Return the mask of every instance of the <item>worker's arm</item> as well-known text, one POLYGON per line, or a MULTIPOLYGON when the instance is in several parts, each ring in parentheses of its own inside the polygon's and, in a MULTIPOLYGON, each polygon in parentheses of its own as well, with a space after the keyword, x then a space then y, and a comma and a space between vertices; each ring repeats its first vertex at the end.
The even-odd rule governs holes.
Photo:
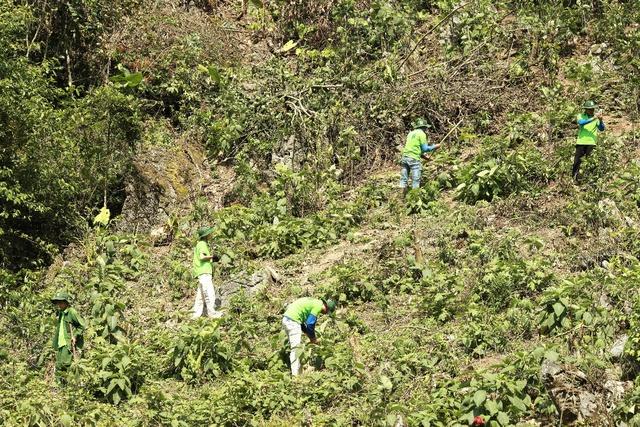
POLYGON ((211 261, 215 262, 219 261, 219 256, 215 254, 210 256, 209 249, 207 246, 206 250, 203 250, 200 256, 200 260, 203 261, 211 261))
POLYGON ((598 118, 599 122, 598 123, 598 130, 601 131, 601 132, 605 130, 605 125, 602 119, 600 118, 598 118))
POLYGON ((422 153, 430 152, 435 150, 439 148, 440 146, 440 144, 429 145, 425 143, 426 144, 421 144, 421 147, 422 153))
POLYGON ((585 125, 591 122, 597 118, 595 117, 590 117, 592 118, 584 119, 577 119, 577 124, 581 126, 585 125))
POLYGON ((78 313, 75 309, 71 309, 69 312, 69 319, 74 327, 75 329, 74 328, 75 335, 82 335, 85 329, 86 325, 86 324, 84 320, 78 313))
POLYGON ((310 314, 307 318, 305 322, 304 327, 303 329, 305 333, 309 338, 312 343, 316 343, 317 341, 316 335, 315 332, 315 326, 317 322, 317 318, 314 314, 310 314))
POLYGON ((86 326, 84 319, 79 315, 75 309, 71 309, 69 313, 69 319, 73 327, 73 335, 71 338, 72 342, 75 344, 77 338, 82 336, 85 330, 86 326))

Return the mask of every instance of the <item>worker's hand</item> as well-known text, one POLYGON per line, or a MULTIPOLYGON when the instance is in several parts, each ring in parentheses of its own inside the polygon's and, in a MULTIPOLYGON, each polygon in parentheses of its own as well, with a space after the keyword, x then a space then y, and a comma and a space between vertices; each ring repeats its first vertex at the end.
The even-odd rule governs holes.
POLYGON ((434 150, 436 150, 440 148, 441 146, 441 144, 435 144, 434 146, 434 150))

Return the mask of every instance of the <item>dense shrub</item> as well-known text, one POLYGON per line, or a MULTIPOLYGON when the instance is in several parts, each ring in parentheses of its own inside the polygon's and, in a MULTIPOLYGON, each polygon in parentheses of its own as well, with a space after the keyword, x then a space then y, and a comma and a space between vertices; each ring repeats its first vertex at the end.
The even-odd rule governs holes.
POLYGON ((505 153, 498 157, 487 160, 480 159, 476 160, 460 170, 457 177, 460 184, 456 190, 458 198, 469 203, 474 203, 481 200, 491 201, 495 197, 505 197, 511 194, 535 191, 550 178, 550 171, 545 161, 537 150, 530 148, 526 148, 513 152, 505 153))

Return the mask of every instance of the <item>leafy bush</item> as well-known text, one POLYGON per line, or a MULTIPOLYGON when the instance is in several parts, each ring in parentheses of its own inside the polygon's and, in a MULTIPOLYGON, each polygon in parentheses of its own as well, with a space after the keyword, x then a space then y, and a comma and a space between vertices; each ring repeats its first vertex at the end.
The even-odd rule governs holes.
POLYGON ((596 189, 601 188, 603 183, 612 178, 614 174, 619 170, 619 166, 621 162, 621 156, 624 150, 624 141, 618 138, 607 137, 606 135, 599 138, 598 145, 591 155, 585 158, 581 165, 580 175, 584 183, 596 189))
POLYGON ((554 284, 555 279, 548 262, 541 258, 534 258, 529 260, 519 259, 512 260, 496 257, 486 265, 480 280, 475 289, 480 298, 489 305, 500 309, 509 305, 511 301, 532 296, 554 284))
POLYGON ((616 186, 620 189, 622 197, 625 200, 630 201, 636 204, 636 206, 640 207, 640 162, 635 161, 627 167, 621 174, 616 182, 616 186))
POLYGON ((418 214, 426 212, 431 208, 431 202, 437 199, 439 193, 437 184, 432 182, 416 190, 411 190, 407 195, 406 201, 407 205, 407 212, 410 214, 418 214))
MULTIPOLYGON (((41 99, 38 114, 47 120, 33 117, 34 123, 23 123, 30 128, 28 132, 16 129, 22 136, 13 138, 2 155, 6 157, 0 161, 0 175, 3 180, 0 189, 4 214, 0 216, 0 230, 6 234, 2 247, 13 268, 22 265, 21 254, 32 250, 39 254, 52 254, 52 244, 64 244, 86 229, 86 218, 94 207, 105 202, 118 207, 123 204, 122 192, 111 192, 122 184, 123 176, 129 169, 140 128, 138 113, 138 103, 134 98, 107 87, 93 92, 71 107, 53 110, 52 100, 41 99), (21 218, 30 218, 28 227, 21 218), (25 150, 26 155, 17 155, 20 150, 25 150)), ((7 126, 8 131, 16 126, 7 126)))
POLYGON ((508 373, 504 374, 486 374, 482 377, 471 381, 469 385, 471 389, 462 403, 463 407, 471 408, 469 412, 461 418, 468 423, 473 421, 474 416, 482 415, 485 421, 494 421, 500 426, 508 426, 513 424, 512 419, 521 419, 530 409, 532 405, 532 399, 526 392, 527 381, 514 379, 508 373))
POLYGON ((382 196, 365 187, 361 194, 352 201, 334 201, 325 209, 302 218, 289 214, 290 207, 286 198, 263 195, 255 199, 250 208, 234 206, 222 210, 214 214, 214 220, 218 225, 216 233, 217 241, 222 245, 226 246, 236 241, 235 246, 254 254, 274 258, 280 258, 298 251, 303 248, 315 248, 336 241, 340 236, 362 221, 369 207, 379 203, 382 196), (253 243, 249 248, 246 244, 247 239, 253 243))
POLYGON ((544 359, 558 360, 558 354, 554 351, 541 346, 529 351, 516 353, 512 358, 501 363, 498 373, 479 373, 470 381, 465 391, 464 401, 461 408, 463 414, 459 420, 470 422, 474 416, 480 415, 493 425, 494 420, 500 426, 512 425, 514 421, 531 415, 534 407, 538 414, 550 414, 555 412, 555 408, 545 392, 539 376, 539 367, 544 359))
POLYGON ((170 363, 169 372, 188 382, 198 382, 208 378, 216 378, 233 367, 233 353, 227 342, 222 339, 220 328, 218 323, 203 325, 183 325, 169 351, 170 363))
POLYGON ((591 297, 587 292, 588 288, 584 286, 592 283, 590 277, 586 276, 575 280, 565 280, 560 283, 545 290, 542 295, 540 303, 543 309, 540 315, 540 328, 542 333, 551 333, 566 329, 579 324, 596 327, 602 308, 593 307, 591 297))
POLYGON ((459 308, 457 298, 462 289, 461 275, 456 273, 450 273, 431 269, 427 269, 421 280, 421 291, 422 298, 421 307, 424 311, 425 315, 436 319, 440 322, 445 322, 451 320, 459 308))
POLYGON ((96 330, 98 335, 114 345, 116 343, 124 338, 124 331, 122 327, 122 322, 124 318, 125 303, 114 301, 112 296, 104 293, 94 292, 92 295, 91 324, 96 330))
POLYGON ((625 347, 625 354, 633 358, 636 362, 640 362, 640 301, 636 298, 633 302, 632 311, 630 317, 627 319, 629 323, 629 339, 625 347))
POLYGON ((379 291, 372 277, 370 276, 371 268, 367 267, 358 261, 349 261, 336 265, 327 272, 328 279, 324 280, 320 288, 323 295, 336 296, 341 304, 353 304, 357 302, 364 302, 373 300, 379 291))
POLYGON ((151 353, 142 344, 121 340, 114 345, 110 344, 105 340, 98 339, 93 342, 90 350, 86 356, 78 361, 72 368, 69 379, 74 387, 83 387, 96 396, 116 405, 136 394, 144 382, 148 371, 152 365, 151 353))
POLYGON ((275 166, 276 176, 271 184, 273 193, 277 199, 286 201, 286 206, 292 215, 298 217, 324 208, 328 200, 335 198, 338 194, 339 186, 336 181, 335 165, 328 170, 315 172, 311 170, 296 172, 281 163, 275 166))
POLYGON ((486 160, 478 159, 459 171, 457 178, 461 183, 456 189, 456 197, 468 203, 474 203, 481 200, 491 201, 495 197, 503 197, 516 193, 529 192, 537 189, 540 184, 547 182, 550 177, 550 172, 539 152, 534 149, 524 149, 486 160))

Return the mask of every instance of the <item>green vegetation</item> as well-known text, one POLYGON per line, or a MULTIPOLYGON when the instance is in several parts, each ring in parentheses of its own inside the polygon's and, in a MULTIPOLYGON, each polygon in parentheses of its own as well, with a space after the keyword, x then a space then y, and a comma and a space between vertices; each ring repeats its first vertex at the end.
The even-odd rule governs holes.
POLYGON ((603 0, 586 2, 365 0, 273 1, 159 1, 143 5, 127 0, 0 1, 0 424, 9 426, 384 425, 465 426, 480 414, 491 426, 560 424, 559 402, 549 392, 541 367, 552 362, 581 373, 572 388, 591 392, 602 408, 582 425, 640 424, 640 301, 636 293, 640 277, 640 166, 638 162, 640 62, 640 2, 603 0), (226 297, 223 319, 191 321, 188 311, 195 289, 188 267, 196 228, 214 224, 213 248, 221 257, 213 282, 218 285, 272 266, 283 279, 259 290, 226 297), (305 374, 292 380, 280 321, 284 304, 302 295, 331 296, 340 302, 336 316, 319 318, 317 346, 305 346, 301 359, 305 374), (88 325, 83 356, 71 367, 65 388, 55 386, 50 340, 56 316, 48 298, 59 288, 67 288, 88 325), (424 162, 423 186, 402 200, 397 187, 397 148, 416 116, 432 122, 431 141, 444 144, 424 162), (570 177, 578 107, 588 98, 603 106, 607 131, 583 166, 584 181, 575 186, 570 177), (180 199, 164 224, 162 240, 136 229, 125 214, 134 184, 149 185, 142 206, 155 200, 180 199), (168 182, 179 181, 180 171, 155 163, 154 151, 181 150, 193 165, 192 177, 205 183, 195 190, 178 183, 173 191, 140 177, 148 168, 168 182), (619 381, 623 390, 618 399, 602 390, 604 380, 619 381), (112 212, 109 224, 93 225, 93 218, 105 205, 112 212), (609 350, 623 333, 629 337, 621 356, 609 350))

